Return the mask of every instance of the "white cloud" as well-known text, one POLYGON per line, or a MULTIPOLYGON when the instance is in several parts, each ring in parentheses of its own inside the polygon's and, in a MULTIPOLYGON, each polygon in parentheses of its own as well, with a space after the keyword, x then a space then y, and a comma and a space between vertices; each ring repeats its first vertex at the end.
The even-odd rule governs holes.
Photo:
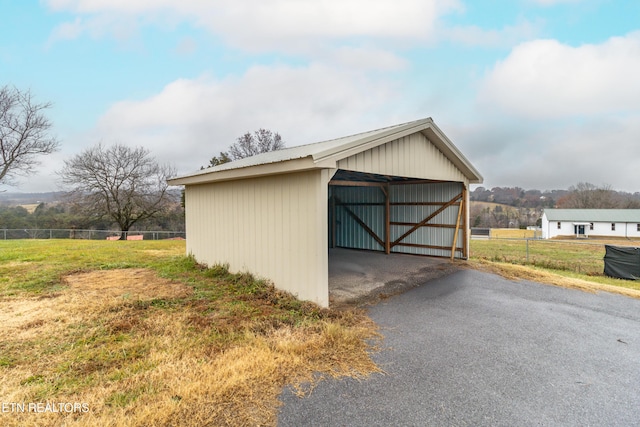
POLYGON ((63 40, 67 40, 74 39, 78 37, 86 30, 80 17, 77 17, 73 22, 69 22, 63 23, 56 27, 52 33, 50 37, 51 41, 63 40))
POLYGON ((515 25, 506 26, 499 30, 493 29, 486 29, 476 26, 460 26, 442 30, 442 37, 450 40, 454 42, 469 46, 501 47, 504 46, 510 47, 519 42, 529 39, 538 33, 540 25, 538 23, 534 23, 527 21, 523 21, 515 25))
POLYGON ((280 133, 289 147, 380 127, 416 117, 400 117, 404 112, 390 107, 398 104, 393 86, 387 82, 371 79, 357 73, 350 73, 317 64, 305 67, 254 67, 238 78, 216 79, 206 75, 194 80, 182 79, 170 83, 157 95, 144 100, 119 102, 112 106, 100 120, 95 133, 95 141, 103 140, 108 143, 117 141, 133 145, 142 145, 150 149, 160 160, 173 162, 181 173, 193 171, 206 164, 209 158, 228 148, 242 133, 264 127, 280 133))
POLYGON ((346 46, 333 49, 322 49, 316 54, 316 58, 321 61, 342 66, 347 69, 358 70, 369 70, 373 69, 385 71, 396 71, 404 69, 408 66, 408 62, 404 59, 391 52, 374 47, 367 46, 365 47, 352 47, 346 46))
POLYGON ((531 118, 553 118, 589 116, 599 114, 640 112, 640 78, 640 32, 634 32, 622 37, 614 37, 601 44, 587 44, 577 47, 568 46, 555 40, 537 40, 517 45, 505 60, 499 62, 489 71, 481 85, 479 93, 479 103, 486 107, 495 107, 501 111, 531 118))
POLYGON ((129 17, 118 17, 106 14, 98 16, 83 18, 77 17, 71 22, 66 22, 55 27, 49 36, 46 46, 50 46, 58 41, 71 40, 75 39, 85 34, 94 39, 99 39, 108 35, 120 41, 124 41, 129 39, 137 32, 137 22, 133 19, 129 17))
MULTIPOLYGON (((69 11, 85 17, 85 28, 88 32, 93 25, 100 28, 96 31, 104 31, 104 20, 114 23, 122 19, 128 26, 132 19, 147 22, 156 22, 160 25, 174 25, 180 21, 188 21, 223 37, 230 44, 250 51, 267 50, 304 51, 314 47, 322 41, 366 37, 405 40, 423 40, 431 36, 435 22, 441 15, 461 8, 459 0, 399 0, 392 2, 385 0, 223 0, 217 1, 193 0, 47 0, 48 7, 57 11, 69 11)), ((63 32, 65 27, 73 24, 66 23, 53 32, 63 32)))
POLYGON ((460 146, 465 147, 464 153, 485 177, 485 187, 500 186, 518 186, 523 188, 552 189, 565 189, 580 182, 589 182, 597 185, 610 184, 614 189, 634 192, 638 191, 637 184, 633 179, 640 167, 640 146, 637 142, 637 136, 640 132, 640 113, 623 118, 613 118, 595 117, 587 123, 566 121, 550 123, 545 121, 535 122, 525 121, 501 122, 494 119, 468 124, 457 124, 449 127, 448 134, 460 146))

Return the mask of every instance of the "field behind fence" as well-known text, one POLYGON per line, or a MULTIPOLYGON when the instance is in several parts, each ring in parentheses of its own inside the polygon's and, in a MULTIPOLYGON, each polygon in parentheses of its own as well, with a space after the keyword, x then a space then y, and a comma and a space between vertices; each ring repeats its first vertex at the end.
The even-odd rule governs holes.
MULTIPOLYGON (((72 229, 0 229, 0 239, 6 240, 15 239, 76 239, 99 240, 110 240, 115 237, 119 237, 122 233, 117 230, 94 230, 72 229)), ((183 231, 167 231, 151 230, 149 231, 131 231, 124 233, 127 238, 133 240, 158 240, 182 238, 186 238, 186 233, 183 231)))
POLYGON ((640 241, 636 240, 571 240, 507 238, 497 239, 489 239, 471 240, 471 258, 481 259, 491 261, 534 266, 549 269, 572 272, 592 276, 603 276, 604 265, 605 245, 626 246, 640 247, 640 241))

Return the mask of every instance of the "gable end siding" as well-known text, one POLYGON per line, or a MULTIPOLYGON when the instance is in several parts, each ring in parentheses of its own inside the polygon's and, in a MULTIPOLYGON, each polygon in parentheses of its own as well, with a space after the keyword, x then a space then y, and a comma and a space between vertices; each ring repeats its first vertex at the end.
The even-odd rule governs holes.
POLYGON ((437 148, 421 133, 415 133, 410 135, 370 149, 338 161, 336 166, 340 169, 385 175, 405 176, 415 178, 449 181, 462 182, 467 186, 468 180, 460 170, 437 148))

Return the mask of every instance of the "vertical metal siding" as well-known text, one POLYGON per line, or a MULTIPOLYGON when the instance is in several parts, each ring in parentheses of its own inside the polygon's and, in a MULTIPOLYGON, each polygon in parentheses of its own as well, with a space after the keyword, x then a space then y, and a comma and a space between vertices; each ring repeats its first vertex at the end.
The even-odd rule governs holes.
MULTIPOLYGON (((397 185, 391 186, 391 203, 414 202, 431 202, 446 203, 462 192, 462 183, 447 182, 442 183, 403 185, 397 185)), ((422 244, 437 246, 451 247, 455 230, 450 228, 427 227, 421 227, 405 238, 401 243, 422 244)), ((441 206, 405 205, 391 205, 391 222, 403 222, 418 223, 439 209, 441 206)), ((411 247, 398 245, 392 248, 393 252, 440 256, 450 256, 450 250, 411 247)), ((442 224, 455 225, 457 220, 459 205, 452 205, 434 217, 428 224, 442 224)), ((412 227, 392 224, 391 229, 391 240, 394 241, 412 227)), ((464 234, 462 228, 458 232, 458 246, 462 245, 464 234)))
POLYGON ((416 133, 346 158, 337 162, 338 169, 350 170, 371 173, 427 179, 463 182, 468 183, 467 179, 461 171, 421 133, 416 133))
MULTIPOLYGON (((378 187, 347 187, 335 186, 330 189, 332 195, 336 196, 345 204, 384 241, 385 235, 385 220, 384 195, 378 187), (368 203, 363 206, 358 203, 368 203)), ((434 202, 444 204, 461 193, 464 184, 457 182, 447 182, 443 183, 390 185, 390 203, 434 202)), ((385 249, 351 217, 343 206, 337 206, 335 211, 336 219, 336 245, 340 247, 381 251, 385 249)), ((453 244, 455 229, 425 226, 419 228, 403 239, 401 243, 449 247, 453 244)), ((442 205, 391 205, 390 210, 390 222, 418 223, 439 209, 442 205)), ((392 248, 392 252, 447 257, 451 255, 451 249, 424 248, 398 245, 392 248)), ((455 225, 458 217, 459 203, 449 207, 434 217, 428 224, 455 225)), ((409 225, 390 225, 391 242, 393 242, 412 227, 409 225)), ((458 231, 457 246, 462 248, 464 244, 464 223, 458 231)), ((456 252, 456 257, 461 258, 462 254, 456 252)), ((466 222, 466 215, 460 219, 466 222)))
POLYGON ((323 306, 328 306, 327 214, 326 203, 328 196, 328 170, 314 171, 200 185, 186 186, 186 224, 188 236, 187 244, 188 250, 199 261, 209 265, 228 264, 232 272, 245 271, 270 280, 279 288, 291 292, 302 299, 314 301, 323 306))
POLYGON ((385 249, 347 213, 346 208, 350 209, 357 216, 380 238, 384 241, 385 221, 384 195, 378 187, 339 187, 331 187, 332 195, 336 196, 345 206, 338 205, 335 210, 336 218, 336 245, 340 247, 360 249, 376 250, 381 251, 385 249), (356 205, 360 203, 375 203, 381 206, 367 205, 356 205))

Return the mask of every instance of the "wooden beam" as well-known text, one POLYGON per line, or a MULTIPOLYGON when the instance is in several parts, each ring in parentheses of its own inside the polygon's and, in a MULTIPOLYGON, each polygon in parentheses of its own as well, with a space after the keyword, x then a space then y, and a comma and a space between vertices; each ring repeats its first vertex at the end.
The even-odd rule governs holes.
POLYGON ((447 208, 455 203, 462 197, 462 192, 452 199, 419 223, 418 223, 393 242, 390 247, 393 247, 397 245, 405 238, 409 235, 432 219, 443 211, 447 208))
POLYGON ((410 180, 412 179, 406 179, 408 180, 394 181, 393 181, 388 182, 392 185, 401 185, 422 184, 427 184, 448 183, 452 181, 440 180, 434 180, 416 179, 410 180))
MULTIPOLYGON (((429 223, 419 226, 421 227, 442 228, 455 228, 455 225, 451 224, 427 224, 429 223)), ((408 226, 414 226, 420 223, 406 222, 391 222, 391 225, 408 226)))
POLYGON ((457 219, 454 233, 452 246, 451 249, 451 260, 453 261, 455 257, 455 249, 456 249, 459 230, 462 213, 464 202, 464 189, 463 187, 462 198, 462 199, 459 205, 457 219))
POLYGON ((349 181, 333 180, 329 182, 329 185, 334 186, 349 186, 353 187, 354 186, 359 187, 357 186, 368 187, 381 187, 385 185, 385 183, 378 182, 356 181, 349 181))
POLYGON ((353 211, 343 204, 338 197, 335 197, 336 200, 345 210, 367 233, 373 237, 376 242, 382 247, 385 248, 385 243, 376 235, 374 231, 363 222, 353 211))
MULTIPOLYGON (((445 202, 393 202, 395 203, 391 203, 391 205, 396 206, 441 206, 445 204, 445 202)), ((449 206, 460 204, 456 202, 456 203, 449 206)))
MULTIPOLYGON (((395 246, 415 247, 416 248, 436 249, 440 250, 447 251, 451 250, 451 247, 447 246, 424 245, 422 244, 404 243, 400 243, 395 246)), ((462 251, 462 248, 455 248, 455 251, 460 252, 462 251)))

